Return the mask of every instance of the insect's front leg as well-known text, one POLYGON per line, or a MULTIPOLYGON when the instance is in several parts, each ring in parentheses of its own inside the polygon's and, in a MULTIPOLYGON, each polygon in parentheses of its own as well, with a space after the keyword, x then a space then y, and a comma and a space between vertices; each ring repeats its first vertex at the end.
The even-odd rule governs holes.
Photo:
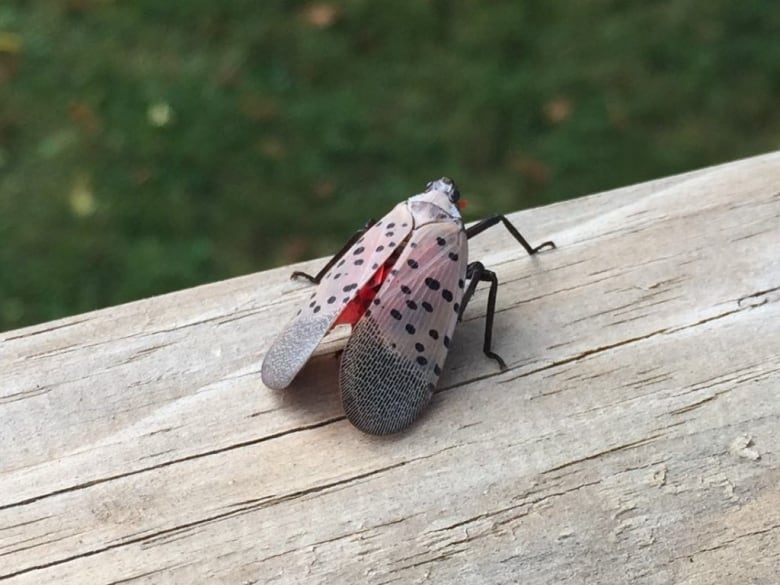
POLYGON ((466 275, 469 282, 462 299, 458 319, 460 321, 467 305, 471 299, 479 282, 491 282, 488 296, 485 329, 483 349, 485 355, 497 361, 501 370, 506 370, 507 367, 503 359, 491 350, 492 342, 492 334, 498 285, 498 280, 495 273, 486 269, 481 262, 473 262, 468 265, 466 275))
POLYGON ((497 214, 484 219, 466 229, 466 234, 469 239, 477 235, 501 222, 515 239, 522 245, 529 255, 535 254, 545 248, 556 248, 554 241, 547 241, 533 248, 519 232, 512 223, 508 221, 504 215, 497 214))
POLYGON ((319 284, 321 280, 328 272, 365 233, 369 229, 376 223, 376 220, 370 219, 363 228, 358 229, 339 251, 328 262, 317 274, 313 276, 307 273, 300 271, 294 271, 291 275, 291 279, 300 278, 305 279, 314 284, 319 284))

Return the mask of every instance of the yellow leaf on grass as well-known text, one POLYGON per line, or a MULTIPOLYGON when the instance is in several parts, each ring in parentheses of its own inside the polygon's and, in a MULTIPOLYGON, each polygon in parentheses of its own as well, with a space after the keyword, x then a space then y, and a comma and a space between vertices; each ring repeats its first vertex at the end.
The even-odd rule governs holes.
POLYGON ((324 2, 308 4, 302 11, 302 17, 311 26, 322 29, 330 27, 337 21, 340 16, 340 9, 332 4, 324 2))
POLYGON ((6 31, 0 31, 0 53, 16 54, 22 49, 22 40, 21 36, 15 33, 6 31))
POLYGON ((570 117, 573 111, 573 104, 568 98, 562 97, 558 97, 549 101, 544 107, 544 112, 547 119, 553 123, 561 123, 570 117))
POLYGON ((72 212, 79 217, 87 217, 92 215, 96 211, 97 205, 90 176, 85 173, 79 173, 74 179, 69 196, 69 201, 72 212))

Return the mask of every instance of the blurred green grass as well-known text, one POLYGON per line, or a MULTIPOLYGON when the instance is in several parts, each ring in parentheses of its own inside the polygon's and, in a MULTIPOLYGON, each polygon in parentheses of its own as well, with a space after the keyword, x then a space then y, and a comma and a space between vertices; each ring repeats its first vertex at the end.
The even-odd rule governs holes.
POLYGON ((357 227, 444 173, 455 177, 469 203, 466 219, 560 200, 780 148, 780 10, 764 0, 591 1, 493 1, 401 0, 387 4, 361 0, 312 2, 231 0, 178 2, 97 0, 3 0, 0 13, 0 331, 332 252, 357 227))

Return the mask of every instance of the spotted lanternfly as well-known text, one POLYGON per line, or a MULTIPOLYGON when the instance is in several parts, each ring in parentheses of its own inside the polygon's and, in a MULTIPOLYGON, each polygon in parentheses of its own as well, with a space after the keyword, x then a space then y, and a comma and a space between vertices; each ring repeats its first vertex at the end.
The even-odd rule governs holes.
POLYGON ((352 324, 352 333, 342 354, 339 379, 343 403, 348 420, 364 432, 381 435, 399 431, 412 423, 429 402, 447 356, 454 330, 479 282, 490 282, 483 351, 504 369, 506 363, 490 348, 498 282, 496 274, 477 262, 468 263, 468 239, 501 222, 530 255, 556 246, 551 240, 533 248, 503 215, 491 216, 465 229, 460 214, 459 191, 452 180, 447 177, 428 183, 425 191, 399 204, 378 222, 369 221, 315 277, 297 271, 292 275, 319 285, 307 302, 268 350, 262 366, 262 379, 266 386, 276 389, 286 388, 304 365, 327 332, 337 324, 352 324))

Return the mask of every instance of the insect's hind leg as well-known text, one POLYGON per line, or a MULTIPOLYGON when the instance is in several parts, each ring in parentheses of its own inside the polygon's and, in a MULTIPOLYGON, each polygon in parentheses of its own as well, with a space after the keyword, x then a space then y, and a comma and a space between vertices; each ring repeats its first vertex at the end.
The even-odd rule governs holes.
POLYGON ((529 255, 533 255, 545 248, 556 248, 554 241, 547 241, 533 248, 519 232, 512 223, 507 220, 505 216, 500 214, 496 214, 482 220, 466 229, 466 234, 469 239, 496 225, 501 222, 515 239, 522 245, 529 255))
POLYGON ((344 245, 328 262, 317 274, 313 276, 307 273, 300 271, 294 271, 291 275, 290 279, 301 278, 305 279, 314 284, 319 284, 321 280, 327 273, 365 233, 369 229, 376 223, 376 220, 370 219, 363 228, 358 229, 344 245))
POLYGON ((491 350, 492 342, 492 334, 498 285, 498 280, 496 275, 493 271, 487 270, 481 262, 473 262, 468 265, 466 274, 469 284, 464 292, 458 317, 458 321, 462 321, 462 316, 476 289, 479 282, 490 282, 490 287, 488 297, 483 350, 485 355, 497 361, 501 370, 506 370, 507 367, 503 359, 491 350))

